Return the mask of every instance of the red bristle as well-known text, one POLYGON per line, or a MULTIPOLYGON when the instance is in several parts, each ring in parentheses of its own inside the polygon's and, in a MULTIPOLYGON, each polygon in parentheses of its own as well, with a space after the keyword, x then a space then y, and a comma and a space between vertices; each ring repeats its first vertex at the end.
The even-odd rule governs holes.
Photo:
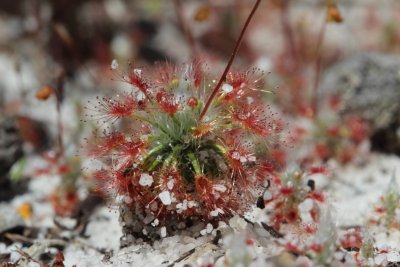
POLYGON ((139 105, 137 100, 135 100, 133 95, 127 95, 119 96, 118 94, 117 98, 104 97, 102 98, 97 97, 98 103, 92 107, 86 107, 85 109, 91 112, 95 112, 95 114, 89 114, 90 117, 104 123, 108 122, 112 122, 120 118, 125 117, 132 115, 135 110, 138 109, 139 105))
POLYGON ((161 110, 165 112, 171 116, 175 114, 179 109, 180 100, 173 95, 168 93, 164 90, 160 90, 156 95, 156 100, 161 110))
POLYGON ((253 132, 258 135, 262 136, 266 136, 271 133, 275 130, 275 126, 270 122, 266 119, 265 112, 259 107, 244 106, 246 107, 235 108, 232 114, 232 119, 240 124, 246 129, 253 132))
POLYGON ((102 137, 98 137, 93 139, 92 138, 89 140, 95 140, 95 143, 89 143, 88 148, 88 152, 89 156, 93 156, 98 157, 108 154, 111 150, 125 143, 125 135, 121 132, 113 132, 102 137))

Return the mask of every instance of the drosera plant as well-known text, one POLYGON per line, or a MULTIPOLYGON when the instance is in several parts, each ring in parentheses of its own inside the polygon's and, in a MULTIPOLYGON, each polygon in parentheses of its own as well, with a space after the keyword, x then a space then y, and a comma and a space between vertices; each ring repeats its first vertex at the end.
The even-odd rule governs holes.
POLYGON ((335 223, 334 217, 330 209, 329 204, 322 209, 321 216, 316 234, 313 241, 309 243, 309 252, 314 260, 319 264, 323 266, 330 266, 330 264, 334 259, 334 252, 336 251, 337 233, 337 229, 335 223))
POLYGON ((249 205, 253 204, 266 182, 270 177, 266 150, 268 146, 282 130, 281 123, 279 119, 262 100, 264 73, 255 67, 244 71, 229 71, 246 28, 261 1, 256 1, 237 42, 227 66, 218 82, 214 81, 201 62, 197 61, 179 66, 168 64, 159 64, 153 72, 131 65, 128 72, 120 72, 116 61, 113 61, 112 66, 120 80, 133 86, 131 92, 110 97, 101 98, 96 104, 89 103, 88 109, 90 117, 99 120, 100 124, 123 120, 127 128, 122 131, 104 131, 103 135, 90 140, 88 154, 102 163, 102 167, 93 174, 99 183, 100 191, 114 198, 120 207, 121 218, 128 244, 134 236, 149 240, 160 237, 164 237, 179 228, 185 228, 198 221, 214 222, 227 219, 234 215, 243 213, 249 205))
POLYGON ((36 98, 40 100, 47 100, 51 95, 55 95, 57 116, 57 147, 43 154, 42 158, 46 161, 46 167, 35 169, 36 175, 56 175, 60 177, 60 183, 51 194, 50 199, 55 211, 56 215, 63 216, 72 216, 76 211, 79 201, 77 182, 81 175, 80 164, 80 158, 75 155, 70 155, 65 151, 64 142, 64 127, 62 121, 61 106, 64 96, 64 84, 65 74, 63 70, 60 70, 57 76, 55 87, 46 86, 40 89, 36 94, 36 98))
POLYGON ((395 180, 395 172, 394 172, 388 188, 384 196, 381 197, 380 202, 375 208, 375 216, 369 220, 367 225, 348 229, 339 233, 336 243, 336 252, 335 260, 339 260, 355 266, 390 266, 399 262, 400 256, 398 249, 399 219, 400 195, 398 191, 398 186, 395 180))
POLYGON ((370 219, 370 223, 380 225, 390 229, 391 228, 400 229, 400 192, 398 184, 395 179, 395 174, 394 172, 387 190, 385 194, 380 198, 380 202, 375 208, 375 212, 377 216, 374 218, 370 219))
POLYGON ((331 24, 342 24, 345 19, 342 15, 340 7, 335 0, 329 1, 314 2, 318 9, 315 13, 325 14, 325 16, 314 17, 307 26, 307 20, 304 19, 304 15, 296 18, 292 8, 296 1, 289 0, 277 0, 270 1, 271 9, 275 8, 280 12, 279 21, 281 26, 284 45, 282 50, 276 59, 274 71, 283 84, 278 92, 278 101, 281 107, 285 112, 296 116, 314 118, 318 115, 318 92, 321 75, 325 67, 337 60, 337 53, 334 53, 335 49, 325 49, 329 47, 324 41, 330 32, 331 24))
POLYGON ((227 250, 225 255, 223 257, 220 261, 222 263, 215 266, 219 266, 224 267, 245 266, 250 266, 255 257, 255 248, 254 250, 255 245, 253 240, 244 232, 237 233, 233 233, 229 235, 224 238, 223 242, 227 250))
POLYGON ((314 137, 315 135, 314 159, 317 160, 326 161, 332 158, 336 159, 340 164, 346 164, 352 161, 356 158, 361 147, 361 144, 368 139, 369 131, 368 123, 359 116, 354 114, 341 119, 337 118, 333 118, 330 124, 324 123, 320 121, 315 124, 314 137))
POLYGON ((299 256, 305 256, 313 261, 306 261, 303 266, 321 266, 336 266, 340 260, 336 259, 335 252, 340 251, 339 238, 338 240, 337 228, 335 224, 334 216, 332 214, 331 208, 329 204, 324 204, 321 210, 319 222, 315 226, 312 232, 303 231, 303 234, 299 234, 289 235, 281 242, 284 246, 285 251, 292 253, 299 256))
POLYGON ((302 150, 308 151, 307 155, 302 155, 299 164, 303 168, 316 162, 324 162, 330 159, 335 159, 342 164, 351 163, 359 154, 360 148, 365 148, 361 145, 369 136, 369 124, 358 114, 348 114, 344 116, 339 115, 341 100, 337 95, 322 96, 320 89, 320 81, 324 70, 338 60, 341 51, 331 43, 325 42, 332 28, 337 27, 346 22, 346 18, 342 15, 342 8, 338 1, 322 1, 314 6, 321 15, 325 12, 325 16, 315 17, 307 22, 303 16, 296 17, 293 7, 296 1, 287 0, 271 1, 270 5, 281 12, 280 17, 282 36, 285 41, 282 51, 274 63, 274 72, 282 85, 277 92, 277 100, 280 108, 294 119, 294 125, 300 121, 299 127, 293 128, 301 134, 295 137, 298 144, 303 144, 302 150))
MULTIPOLYGON (((135 215, 142 214, 143 220, 156 226, 166 224, 172 216, 183 222, 189 219, 212 220, 228 218, 237 213, 242 213, 250 203, 254 203, 269 176, 266 155, 259 147, 267 148, 269 139, 281 131, 280 124, 264 104, 250 101, 246 98, 257 99, 259 79, 255 84, 252 76, 260 73, 255 69, 240 73, 230 73, 222 90, 217 96, 207 115, 200 119, 204 96, 203 90, 207 91, 209 87, 205 82, 197 84, 196 79, 184 73, 189 69, 188 74, 196 73, 199 65, 191 64, 171 74, 174 78, 158 85, 148 85, 150 89, 146 93, 149 98, 143 99, 134 94, 125 96, 123 101, 137 102, 131 106, 137 107, 129 116, 125 116, 136 130, 129 133, 116 131, 106 134, 96 141, 88 152, 104 163, 103 168, 94 174, 105 190, 114 193, 127 204, 129 210, 135 209, 135 215)), ((112 102, 112 108, 119 104, 112 102)), ((164 229, 159 235, 165 235, 164 229)), ((101 102, 100 107, 107 104, 101 102)), ((110 104, 110 100, 103 100, 110 104)))
POLYGON ((60 177, 60 182, 50 195, 50 200, 53 206, 56 215, 66 217, 75 215, 78 205, 80 201, 78 193, 78 181, 81 176, 81 164, 79 156, 66 156, 60 157, 53 151, 49 151, 41 156, 45 163, 43 167, 37 168, 33 171, 35 176, 50 175, 60 177))
MULTIPOLYGON (((379 238, 376 234, 374 239, 370 232, 371 232, 372 228, 368 229, 369 228, 362 229, 358 229, 353 229, 348 231, 346 237, 347 241, 343 244, 344 239, 342 239, 341 245, 347 252, 342 261, 346 261, 346 263, 352 263, 352 265, 361 267, 364 266, 396 266, 400 259, 400 254, 398 250, 397 239, 398 241, 398 235, 394 234, 395 231, 391 231, 384 234, 379 238), (344 246, 345 244, 353 246, 352 247, 344 246), (384 236, 384 239, 380 238, 384 236), (397 240, 394 242, 391 240, 397 240)), ((372 230, 376 232, 376 229, 372 230)))
MULTIPOLYGON (((37 90, 35 96, 38 101, 49 101, 54 98, 56 113, 56 145, 41 153, 40 158, 40 162, 36 162, 31 168, 27 160, 22 161, 12 172, 14 179, 21 179, 26 176, 38 177, 39 176, 52 176, 52 178, 58 178, 61 180, 49 197, 50 201, 57 216, 72 216, 76 211, 79 202, 78 191, 78 181, 81 176, 80 159, 77 155, 71 155, 70 151, 66 151, 64 145, 64 126, 62 122, 61 106, 64 98, 64 82, 65 74, 62 70, 57 72, 54 85, 46 85, 37 90)), ((38 140, 44 137, 39 134, 38 140)))
POLYGON ((277 232, 283 228, 296 228, 301 230, 310 234, 314 233, 316 224, 319 222, 320 214, 320 207, 326 200, 325 194, 315 188, 315 181, 309 177, 309 173, 295 171, 282 174, 274 174, 270 187, 263 193, 262 198, 263 201, 258 206, 265 209, 268 215, 269 221, 266 223, 273 227, 277 232))
MULTIPOLYGON (((284 251, 297 255, 298 259, 305 256, 319 266, 335 266, 339 264, 345 264, 349 266, 387 266, 400 260, 400 255, 397 248, 399 195, 397 186, 393 179, 386 194, 381 200, 382 205, 378 206, 378 219, 370 220, 370 228, 360 226, 341 230, 335 225, 335 217, 329 204, 324 195, 316 192, 314 181, 310 179, 306 183, 310 190, 304 189, 304 183, 297 183, 300 172, 298 172, 277 181, 277 175, 272 181, 271 185, 263 195, 263 202, 270 218, 269 222, 281 235, 278 241, 284 251), (377 231, 382 233, 373 237, 370 233, 377 231), (312 196, 308 195, 310 191, 318 194, 312 196), (313 210, 314 206, 319 208, 313 210), (310 217, 307 219, 307 212, 310 217)), ((322 168, 315 168, 309 173, 324 172, 322 168)), ((306 266, 314 266, 309 262, 306 266)))
POLYGON ((334 160, 340 164, 345 165, 353 162, 362 160, 364 151, 369 150, 368 141, 371 132, 369 123, 358 114, 348 114, 345 116, 340 116, 338 113, 341 101, 337 96, 333 96, 328 99, 325 112, 320 112, 316 118, 312 119, 307 118, 293 123, 293 128, 292 133, 293 143, 304 153, 297 154, 298 162, 302 168, 307 168, 312 165, 325 163, 330 160, 334 160))

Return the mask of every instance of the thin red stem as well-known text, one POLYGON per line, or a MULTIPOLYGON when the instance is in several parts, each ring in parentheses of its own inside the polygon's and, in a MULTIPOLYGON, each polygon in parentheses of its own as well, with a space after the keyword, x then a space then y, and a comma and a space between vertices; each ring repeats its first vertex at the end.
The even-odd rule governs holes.
POLYGON ((57 124, 58 132, 57 136, 59 148, 59 156, 62 157, 64 153, 63 138, 62 134, 63 130, 62 120, 61 113, 61 104, 59 100, 57 99, 56 103, 57 117, 57 124))
POLYGON ((64 84, 64 71, 62 70, 58 76, 57 79, 57 88, 55 88, 56 101, 57 121, 57 131, 58 129, 57 138, 59 149, 58 156, 59 158, 64 156, 63 134, 63 127, 61 113, 61 106, 63 94, 64 84))
POLYGON ((286 0, 282 2, 281 13, 282 11, 281 18, 281 22, 283 29, 284 36, 286 39, 287 49, 289 50, 292 61, 291 64, 293 64, 292 67, 291 71, 296 70, 299 62, 298 60, 297 47, 292 28, 290 22, 290 17, 289 10, 290 0, 286 0))
POLYGON ((224 71, 219 80, 216 86, 212 92, 205 105, 200 115, 200 120, 203 118, 207 111, 212 101, 217 93, 223 82, 224 82, 233 62, 233 61, 237 54, 241 43, 245 33, 251 20, 259 5, 261 1, 262 0, 257 0, 244 25, 236 43, 233 51, 226 66, 224 71))
POLYGON ((320 78, 321 70, 322 58, 322 54, 321 49, 322 51, 322 46, 327 24, 326 20, 324 20, 323 24, 319 33, 317 43, 316 57, 315 68, 315 80, 314 80, 312 105, 315 118, 317 114, 318 104, 317 106, 318 96, 318 90, 320 78))

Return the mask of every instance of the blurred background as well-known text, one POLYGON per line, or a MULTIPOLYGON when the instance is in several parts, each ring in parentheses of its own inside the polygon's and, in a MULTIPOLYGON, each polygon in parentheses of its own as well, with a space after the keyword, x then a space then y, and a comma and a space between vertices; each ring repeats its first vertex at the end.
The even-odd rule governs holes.
MULTIPOLYGON (((0 145, 0 159, 4 167, 2 172, 6 174, 15 161, 24 153, 39 155, 44 151, 65 149, 69 155, 77 154, 84 136, 94 128, 94 121, 85 123, 84 109, 90 99, 103 95, 112 95, 122 86, 111 67, 112 60, 117 62, 122 73, 128 71, 131 64, 146 68, 150 73, 155 62, 164 61, 175 64, 199 59, 207 64, 213 78, 218 79, 230 55, 244 22, 254 3, 249 0, 145 0, 59 0, 55 1, 35 0, 1 0, 0 6, 0 112, 3 141, 0 145)), ((265 87, 274 93, 268 98, 289 123, 298 140, 304 131, 304 124, 299 126, 295 122, 310 118, 319 130, 333 130, 314 122, 320 118, 324 107, 329 106, 335 113, 340 101, 336 99, 338 88, 358 88, 368 70, 361 66, 371 65, 375 75, 371 82, 374 93, 364 90, 364 98, 357 102, 346 99, 350 112, 362 113, 381 100, 379 90, 388 88, 387 99, 397 100, 393 84, 397 84, 396 68, 400 61, 390 59, 400 54, 400 28, 397 21, 400 16, 400 2, 395 0, 314 1, 308 0, 272 0, 262 2, 244 37, 233 68, 244 70, 255 66, 265 72, 265 87), (335 68, 331 67, 354 57, 354 62, 335 68), (324 92, 328 92, 328 97, 319 98, 324 92)), ((360 114, 372 122, 371 136, 378 132, 377 148, 398 153, 400 147, 397 135, 398 121, 392 117, 399 113, 396 102, 386 115, 381 112, 389 105, 385 103, 373 114, 360 114), (387 118, 383 124, 381 118, 387 118)), ((323 140, 321 145, 313 131, 312 136, 317 157, 325 160, 337 154, 327 151, 327 144, 333 140, 323 140)), ((347 162, 355 152, 340 150, 342 161, 347 162)), ((283 151, 278 150, 275 156, 282 165, 287 159, 283 151)), ((314 158, 307 155, 301 161, 312 162, 314 158)), ((361 127, 357 144, 365 135, 361 127)), ((339 119, 334 122, 339 125, 343 120, 339 119)), ((333 117, 329 115, 321 120, 333 117)))
MULTIPOLYGON (((65 85, 64 95, 79 94, 85 91, 96 91, 111 87, 110 63, 115 58, 124 68, 130 61, 142 66, 151 65, 156 61, 186 62, 194 58, 200 58, 220 71, 229 57, 241 28, 253 4, 251 0, 226 0, 204 1, 174 0, 168 1, 158 0, 134 1, 112 0, 59 0, 55 1, 35 0, 3 0, 0 4, 0 96, 2 108, 6 105, 8 111, 17 109, 31 113, 32 94, 45 85, 54 85, 62 72, 65 85), (16 106, 15 99, 20 105, 16 106)), ((393 0, 374 1, 370 0, 340 1, 272 0, 262 2, 246 35, 235 64, 238 68, 257 66, 266 71, 271 71, 272 84, 281 87, 280 101, 287 112, 308 112, 309 100, 303 98, 310 98, 317 66, 319 75, 331 65, 355 53, 376 52, 391 54, 399 54, 400 30, 396 25, 400 14, 400 2, 393 0), (337 23, 327 22, 329 5, 334 5, 341 18, 337 23), (293 107, 293 96, 298 99, 293 107)))
MULTIPOLYGON (((200 60, 206 64, 212 79, 219 79, 246 19, 255 1, 245 0, 0 0, 0 201, 9 200, 28 187, 26 178, 37 178, 29 185, 30 193, 12 202, 18 220, 31 220, 40 227, 52 226, 54 214, 62 216, 80 215, 90 213, 100 202, 99 198, 90 202, 94 190, 90 175, 85 168, 84 140, 96 130, 96 122, 85 118, 85 107, 91 106, 88 102, 104 95, 113 96, 125 85, 118 80, 133 64, 151 73, 156 62, 182 63, 200 60)), ((245 35, 232 69, 245 71, 254 66, 265 72, 265 89, 272 92, 265 97, 282 118, 290 135, 285 136, 288 146, 271 148, 272 157, 282 168, 291 161, 304 170, 315 164, 323 165, 331 159, 335 160, 332 169, 341 164, 365 164, 370 149, 400 155, 400 7, 400 0, 263 0, 260 5, 245 35)), ((6 212, 0 212, 0 230, 9 228, 2 226, 2 213, 8 214, 9 207, 4 205, 6 212)), ((371 185, 371 192, 382 185, 371 185)), ((343 202, 348 205, 348 197, 343 202)))
MULTIPOLYGON (((61 141, 73 150, 80 145, 82 133, 85 129, 83 111, 88 99, 105 94, 115 94, 115 89, 121 86, 111 69, 111 62, 116 59, 122 71, 128 71, 130 62, 137 66, 150 68, 158 61, 166 61, 174 64, 199 59, 206 62, 214 77, 218 78, 229 57, 242 26, 254 2, 249 0, 170 0, 125 1, 121 0, 59 0, 55 1, 35 0, 1 0, 0 5, 0 103, 1 118, 10 118, 21 133, 25 152, 43 151, 61 141), (62 127, 63 137, 58 134, 62 127)), ((400 28, 397 21, 400 16, 400 2, 395 0, 314 1, 308 0, 272 0, 262 2, 246 34, 234 64, 234 69, 247 69, 253 65, 266 72, 266 87, 274 93, 271 100, 281 112, 292 118, 317 118, 320 106, 324 107, 327 102, 318 98, 324 90, 330 92, 329 104, 335 106, 336 89, 340 87, 357 87, 363 73, 369 72, 361 67, 365 65, 363 60, 369 60, 375 69, 374 88, 390 87, 397 82, 395 71, 398 61, 389 61, 400 53, 400 28), (345 72, 358 72, 354 77, 344 77, 338 70, 329 72, 335 64, 360 55, 345 72), (376 58, 368 59, 368 54, 374 54, 376 58), (389 72, 395 75, 383 78, 389 72)), ((368 105, 379 102, 379 94, 367 92, 357 112, 364 112, 368 105)), ((393 115, 382 116, 389 119, 385 127, 392 123, 393 115)), ((375 123, 375 129, 381 129, 381 122, 375 123)), ((393 135, 390 143, 379 146, 392 147, 393 135)), ((397 114, 398 109, 394 107, 389 113, 397 114)), ((397 99, 390 94, 388 99, 397 99)), ((374 117, 382 115, 380 110, 374 117)), ((357 106, 350 102, 352 108, 357 106)))

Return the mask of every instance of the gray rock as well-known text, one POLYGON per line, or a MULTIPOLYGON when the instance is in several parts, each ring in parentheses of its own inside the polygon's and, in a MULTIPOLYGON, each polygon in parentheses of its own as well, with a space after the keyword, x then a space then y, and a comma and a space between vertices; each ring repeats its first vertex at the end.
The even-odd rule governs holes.
POLYGON ((16 124, 14 119, 9 118, 0 119, 0 184, 7 178, 7 174, 14 162, 15 162, 22 156, 23 152, 23 142, 16 124))
POLYGON ((9 171, 12 166, 19 158, 23 156, 23 141, 18 128, 15 120, 11 118, 0 118, 0 201, 4 201, 11 198, 17 194, 22 193, 27 189, 27 181, 11 182, 9 178, 9 171))
POLYGON ((339 111, 343 115, 353 113, 359 114, 371 124, 372 135, 371 139, 374 147, 380 150, 391 152, 400 153, 400 140, 399 136, 400 118, 400 57, 375 53, 368 54, 360 54, 347 59, 337 64, 327 71, 322 80, 320 93, 323 99, 330 95, 339 95, 343 102, 343 108, 339 111))

